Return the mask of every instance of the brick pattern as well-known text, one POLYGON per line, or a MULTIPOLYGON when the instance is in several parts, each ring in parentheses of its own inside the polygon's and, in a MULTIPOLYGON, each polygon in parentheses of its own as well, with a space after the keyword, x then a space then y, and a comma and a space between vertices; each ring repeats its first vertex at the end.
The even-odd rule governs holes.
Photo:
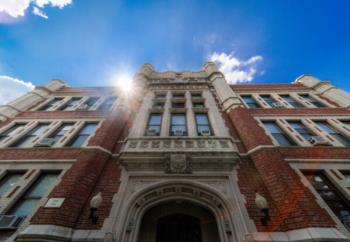
MULTIPOLYGON (((241 161, 238 172, 239 184, 242 194, 246 197, 247 201, 246 206, 249 214, 254 221, 259 231, 285 231, 309 227, 335 227, 334 221, 329 216, 327 212, 318 205, 313 195, 302 183, 299 177, 285 160, 285 158, 326 157, 344 157, 349 156, 350 152, 347 148, 341 149, 332 147, 316 148, 295 147, 291 148, 286 148, 276 147, 263 149, 256 152, 241 161), (262 226, 260 220, 262 215, 255 205, 255 190, 257 190, 267 198, 270 205, 271 219, 267 227, 262 226), (339 150, 343 151, 335 155, 339 150)), ((230 111, 228 115, 244 146, 249 150, 260 145, 272 145, 272 142, 262 127, 259 126, 253 115, 260 113, 269 114, 269 110, 263 109, 259 109, 253 110, 239 107, 230 111)), ((283 112, 285 111, 282 109, 276 111, 283 112)), ((319 111, 313 111, 316 113, 323 113, 319 111)))

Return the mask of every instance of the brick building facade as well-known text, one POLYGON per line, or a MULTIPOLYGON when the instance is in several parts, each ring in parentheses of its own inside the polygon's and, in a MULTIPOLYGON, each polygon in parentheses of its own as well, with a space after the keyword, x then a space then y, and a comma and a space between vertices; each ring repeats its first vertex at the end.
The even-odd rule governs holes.
POLYGON ((350 233, 350 94, 309 75, 300 76, 291 84, 229 85, 213 63, 209 62, 198 72, 156 72, 152 65, 145 64, 135 76, 133 91, 125 92, 114 87, 74 88, 59 80, 53 80, 48 85, 36 88, 31 92, 0 108, 0 241, 50 241, 185 242, 288 241, 349 241, 350 233), (268 202, 268 217, 258 206, 256 199, 258 193, 268 202), (91 200, 101 198, 103 202, 92 211, 91 200))

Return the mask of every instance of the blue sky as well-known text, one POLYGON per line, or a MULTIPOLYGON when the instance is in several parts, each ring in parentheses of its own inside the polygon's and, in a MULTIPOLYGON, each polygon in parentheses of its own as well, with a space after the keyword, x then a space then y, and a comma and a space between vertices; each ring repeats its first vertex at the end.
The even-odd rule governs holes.
MULTIPOLYGON (((229 1, 209 0, 70 0, 0 0, 0 76, 25 82, 27 88, 33 88, 27 84, 42 85, 55 77, 64 80, 73 86, 96 86, 113 84, 114 77, 126 72, 133 73, 144 63, 152 63, 157 70, 199 70, 207 60, 215 60, 228 74, 231 82, 268 83, 289 83, 303 73, 312 74, 322 79, 331 80, 333 84, 350 91, 350 70, 349 66, 350 52, 350 0, 320 0, 316 1, 302 0, 233 0, 229 1), (14 13, 17 1, 19 5, 26 1, 28 6, 21 6, 24 13, 14 13)), ((0 80, 0 89, 5 90, 9 86, 0 80)))

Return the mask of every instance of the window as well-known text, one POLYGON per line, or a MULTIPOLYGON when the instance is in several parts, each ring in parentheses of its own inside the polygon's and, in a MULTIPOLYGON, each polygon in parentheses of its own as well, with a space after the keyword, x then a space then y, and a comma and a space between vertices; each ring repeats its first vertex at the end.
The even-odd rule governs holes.
POLYGON ((49 125, 49 123, 40 123, 16 142, 9 147, 30 147, 33 145, 32 141, 38 137, 38 136, 42 134, 42 133, 49 125))
POLYGON ((290 96, 291 95, 286 94, 284 95, 278 95, 282 98, 292 106, 295 108, 304 108, 304 105, 303 105, 290 96))
POLYGON ((89 107, 87 108, 90 108, 98 101, 99 97, 90 97, 83 103, 89 107))
POLYGON ((206 114, 195 114, 195 117, 197 129, 197 134, 200 136, 206 135, 210 135, 212 134, 209 122, 208 115, 206 114))
POLYGON ((146 135, 159 135, 161 130, 161 125, 162 115, 160 114, 150 114, 150 116, 148 122, 147 128, 146 135))
POLYGON ((340 170, 340 171, 342 174, 346 179, 347 180, 349 180, 350 182, 350 170, 340 170))
POLYGON ((185 103, 183 102, 172 102, 172 108, 185 108, 185 103))
POLYGON ((335 187, 323 172, 317 171, 319 172, 303 172, 305 176, 320 196, 328 206, 345 226, 349 231, 350 227, 350 208, 348 200, 345 198, 343 196, 335 187))
POLYGON ((274 102, 275 104, 275 100, 273 99, 272 98, 270 95, 260 95, 260 97, 264 99, 264 101, 270 105, 272 108, 273 104, 274 102))
POLYGON ((186 115, 184 114, 172 114, 171 117, 171 122, 170 133, 172 136, 177 135, 175 136, 180 136, 187 135, 186 120, 186 115))
POLYGON ((21 128, 22 128, 27 124, 25 123, 17 123, 15 124, 11 127, 6 130, 0 134, 0 142, 4 140, 9 137, 10 137, 14 134, 21 128))
POLYGON ((184 93, 173 93, 172 96, 174 98, 184 98, 184 93))
POLYGON ((81 97, 74 97, 70 99, 66 104, 59 108, 59 110, 63 110, 63 111, 67 110, 71 110, 71 108, 75 106, 81 99, 81 97))
POLYGON ((154 102, 153 104, 153 108, 157 108, 160 109, 164 107, 164 102, 154 102))
POLYGON ((22 177, 25 172, 21 171, 20 172, 16 171, 18 172, 8 172, 0 181, 0 198, 4 196, 4 194, 5 194, 13 188, 14 188, 19 179, 22 177))
POLYGON ((73 127, 74 123, 65 123, 63 124, 55 130, 52 134, 47 137, 50 138, 54 139, 54 143, 55 143, 59 140, 73 127))
POLYGON ((52 108, 56 105, 63 100, 63 97, 57 97, 53 99, 46 104, 38 110, 41 111, 46 111, 52 108))
POLYGON ((66 146, 71 147, 81 147, 84 143, 95 130, 97 126, 98 123, 94 122, 88 123, 86 123, 79 132, 66 146))
POLYGON ((191 97, 194 98, 202 98, 202 93, 193 92, 195 93, 191 93, 191 97))
POLYGON ((42 197, 47 196, 48 193, 52 188, 57 179, 59 172, 55 172, 57 173, 44 173, 39 176, 39 177, 36 181, 23 196, 15 205, 10 211, 8 214, 15 215, 19 216, 24 218, 33 213, 35 208, 37 207, 39 202, 42 198, 42 197))
POLYGON ((263 121, 264 126, 279 144, 279 145, 284 146, 293 146, 297 144, 287 136, 281 129, 277 124, 275 121, 263 121))
POLYGON ((325 121, 315 121, 315 122, 319 127, 330 135, 335 139, 337 140, 345 146, 350 146, 350 142, 348 138, 346 137, 341 133, 335 129, 325 121))
POLYGON ((306 140, 309 141, 309 140, 312 136, 316 136, 300 121, 288 121, 288 122, 292 127, 294 129, 306 140))
POLYGON ((307 101, 313 104, 314 106, 319 107, 327 107, 327 106, 314 98, 308 94, 299 94, 299 96, 300 96, 306 100, 307 101))
POLYGON ((111 110, 112 107, 117 98, 115 97, 110 97, 106 99, 103 103, 98 109, 98 110, 103 111, 107 111, 111 110))
POLYGON ((244 101, 247 106, 248 104, 248 107, 253 108, 260 108, 261 106, 255 101, 251 95, 243 95, 241 96, 244 101))
POLYGON ((350 128, 350 120, 342 120, 341 122, 346 125, 346 126, 350 128))
POLYGON ((155 93, 155 98, 160 98, 158 99, 166 98, 166 93, 155 93))
POLYGON ((193 108, 205 108, 205 106, 204 102, 193 102, 193 108))

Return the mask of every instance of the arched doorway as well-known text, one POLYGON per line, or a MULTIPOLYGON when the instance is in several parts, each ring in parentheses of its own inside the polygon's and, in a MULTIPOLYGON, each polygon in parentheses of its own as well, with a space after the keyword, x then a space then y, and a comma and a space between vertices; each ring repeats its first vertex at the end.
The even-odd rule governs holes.
POLYGON ((183 200, 175 200, 177 201, 168 202, 160 204, 148 210, 144 215, 142 219, 140 230, 138 238, 138 242, 215 242, 220 241, 218 231, 216 219, 210 211, 203 207, 183 200))

